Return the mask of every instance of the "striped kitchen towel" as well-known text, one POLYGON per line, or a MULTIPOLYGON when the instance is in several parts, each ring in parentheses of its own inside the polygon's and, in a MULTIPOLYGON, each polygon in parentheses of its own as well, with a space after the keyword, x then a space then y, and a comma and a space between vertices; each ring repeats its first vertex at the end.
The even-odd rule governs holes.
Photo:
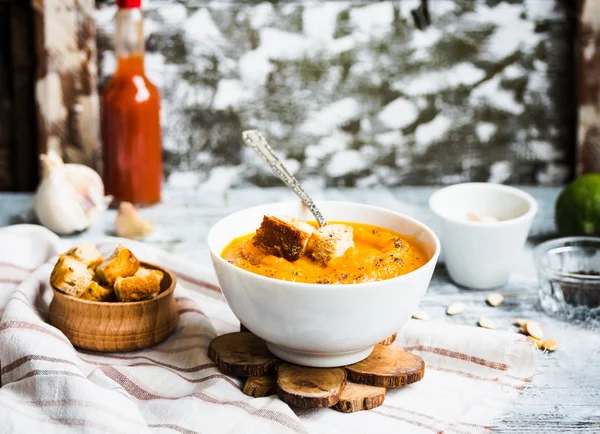
POLYGON ((39 226, 20 225, 0 229, 0 419, 0 433, 190 433, 453 433, 464 434, 489 432, 494 421, 501 416, 505 405, 527 387, 535 372, 538 350, 525 337, 518 334, 430 322, 411 321, 401 330, 397 343, 424 358, 427 366, 424 380, 407 387, 389 391, 385 403, 374 410, 347 414, 328 409, 304 410, 291 408, 274 396, 257 399, 242 394, 240 379, 221 374, 207 356, 207 344, 218 334, 239 330, 239 323, 223 299, 212 271, 183 261, 168 253, 138 242, 108 238, 95 240, 106 255, 119 242, 128 245, 140 259, 162 265, 175 272, 179 281, 176 292, 181 320, 173 335, 164 342, 150 349, 128 353, 106 354, 75 349, 62 333, 47 323, 47 312, 52 293, 48 285, 49 275, 58 253, 68 249, 69 244, 39 226))

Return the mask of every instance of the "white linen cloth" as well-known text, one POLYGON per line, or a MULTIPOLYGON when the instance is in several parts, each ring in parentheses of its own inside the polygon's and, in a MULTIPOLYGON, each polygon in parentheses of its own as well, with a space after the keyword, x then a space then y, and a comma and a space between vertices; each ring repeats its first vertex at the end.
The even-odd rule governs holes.
POLYGON ((213 271, 180 260, 173 255, 141 243, 111 238, 95 239, 104 255, 108 254, 118 242, 128 245, 140 259, 167 267, 178 275, 176 295, 180 308, 180 322, 172 336, 154 348, 128 353, 98 353, 75 349, 61 332, 45 322, 52 293, 47 280, 58 255, 72 245, 39 226, 19 225, 0 229, 0 354, 2 386, 0 390, 0 433, 203 433, 452 433, 465 434, 490 432, 495 419, 501 416, 504 406, 528 385, 535 372, 538 350, 528 339, 520 334, 412 320, 400 331, 397 343, 426 360, 426 372, 423 380, 407 387, 389 391, 383 405, 373 410, 347 414, 328 409, 306 410, 291 408, 275 396, 257 399, 241 393, 242 380, 222 375, 207 356, 207 345, 216 335, 239 330, 239 324, 220 294, 213 271))

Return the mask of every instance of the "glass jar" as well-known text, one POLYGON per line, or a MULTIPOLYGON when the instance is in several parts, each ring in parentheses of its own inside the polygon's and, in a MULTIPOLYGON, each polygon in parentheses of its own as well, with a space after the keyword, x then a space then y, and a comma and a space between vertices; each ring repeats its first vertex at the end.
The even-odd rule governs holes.
POLYGON ((598 324, 600 320, 600 238, 594 237, 568 237, 544 242, 535 248, 534 255, 539 281, 539 296, 542 307, 545 311, 560 318, 585 322, 590 321, 598 324))

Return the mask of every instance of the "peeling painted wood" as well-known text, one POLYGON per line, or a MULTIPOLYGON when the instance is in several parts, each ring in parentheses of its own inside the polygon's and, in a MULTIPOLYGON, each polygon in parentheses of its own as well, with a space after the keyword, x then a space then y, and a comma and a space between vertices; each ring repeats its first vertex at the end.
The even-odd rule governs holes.
POLYGON ((577 46, 578 64, 578 110, 579 114, 578 137, 578 154, 577 169, 578 173, 600 172, 600 0, 579 0, 579 25, 577 46))
POLYGON ((9 0, 0 4, 0 190, 31 191, 37 183, 38 167, 35 142, 34 115, 34 100, 33 96, 35 55, 33 50, 34 40, 31 9, 27 2, 9 0))
POLYGON ((12 110, 13 134, 13 141, 11 160, 11 165, 14 188, 21 191, 30 191, 36 188, 38 176, 38 155, 36 143, 36 132, 33 120, 35 116, 34 93, 34 71, 36 60, 32 51, 34 44, 33 19, 30 7, 24 5, 11 8, 11 28, 12 86, 13 105, 12 110))
POLYGON ((95 28, 93 16, 95 5, 94 0, 34 0, 35 19, 38 59, 37 78, 35 87, 39 133, 39 151, 43 153, 50 149, 57 151, 68 162, 82 163, 97 168, 100 160, 100 146, 98 130, 99 106, 97 87, 95 28))
POLYGON ((12 190, 13 185, 9 162, 10 160, 11 138, 12 131, 10 119, 10 115, 12 106, 12 99, 10 83, 10 72, 8 67, 10 64, 10 47, 9 43, 10 21, 10 6, 0 4, 0 190, 12 190))

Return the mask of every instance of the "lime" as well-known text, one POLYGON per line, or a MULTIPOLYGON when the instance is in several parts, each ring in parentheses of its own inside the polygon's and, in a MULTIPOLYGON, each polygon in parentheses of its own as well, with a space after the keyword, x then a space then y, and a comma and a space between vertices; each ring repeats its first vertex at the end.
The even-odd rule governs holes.
POLYGON ((588 174, 580 177, 564 188, 559 195, 556 203, 555 212, 555 220, 560 236, 574 236, 579 235, 600 236, 600 174, 588 174))

